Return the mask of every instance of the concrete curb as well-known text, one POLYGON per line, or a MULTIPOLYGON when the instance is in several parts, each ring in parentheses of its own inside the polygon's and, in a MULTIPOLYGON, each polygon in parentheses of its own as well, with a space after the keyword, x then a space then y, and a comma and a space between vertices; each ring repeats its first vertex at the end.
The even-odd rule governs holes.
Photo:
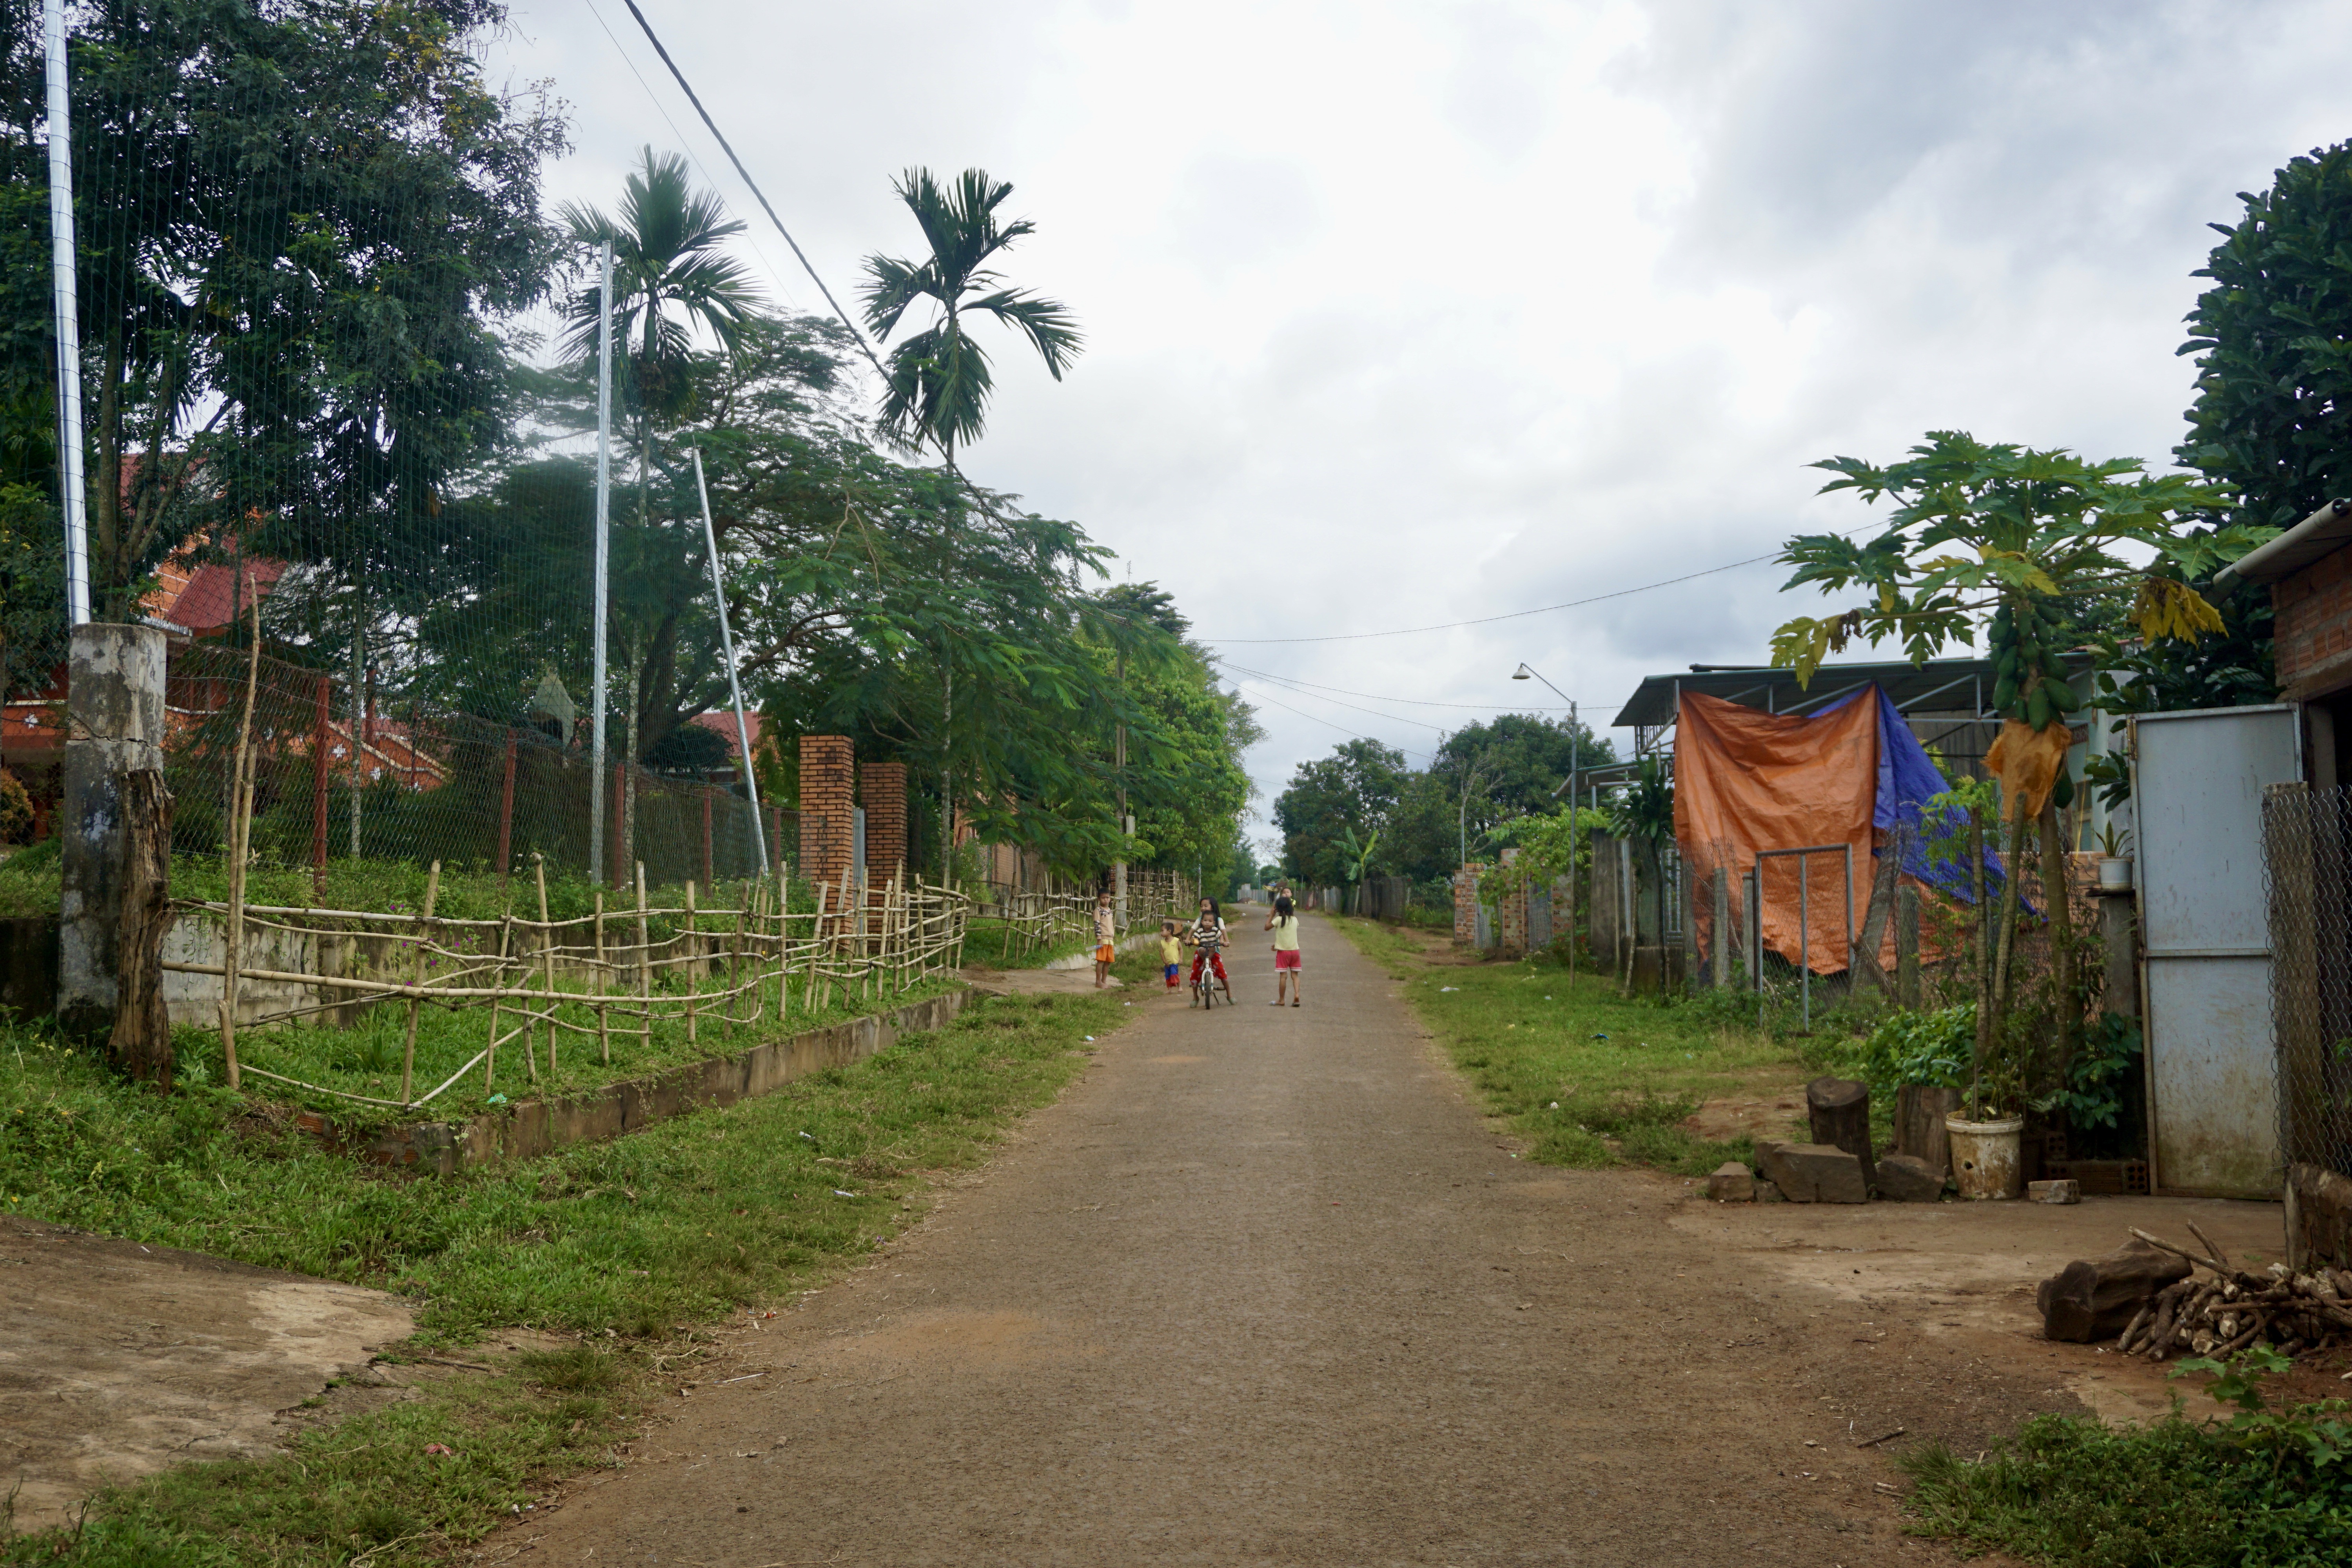
POLYGON ((968 987, 918 1003, 641 1078, 608 1084, 575 1099, 526 1100, 463 1120, 415 1123, 374 1133, 363 1141, 341 1139, 328 1116, 306 1111, 297 1118, 298 1127, 332 1146, 348 1149, 370 1163, 443 1175, 503 1160, 534 1158, 570 1144, 614 1139, 694 1110, 769 1094, 803 1076, 864 1059, 895 1044, 904 1035, 937 1029, 955 1018, 979 992, 968 987))

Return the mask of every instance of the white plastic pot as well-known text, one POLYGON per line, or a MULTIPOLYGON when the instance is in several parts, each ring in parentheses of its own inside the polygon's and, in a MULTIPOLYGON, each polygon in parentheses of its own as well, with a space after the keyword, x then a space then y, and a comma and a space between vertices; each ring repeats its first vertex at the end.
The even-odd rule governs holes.
POLYGON ((2129 857, 2109 857, 2097 862, 2098 886, 2102 890, 2120 892, 2131 890, 2133 884, 2134 860, 2129 857))
POLYGON ((2022 1194, 2021 1135, 2024 1123, 2021 1117, 1977 1122, 1955 1113, 1945 1118, 1954 1178, 1960 1198, 1971 1200, 2015 1199, 2022 1194))

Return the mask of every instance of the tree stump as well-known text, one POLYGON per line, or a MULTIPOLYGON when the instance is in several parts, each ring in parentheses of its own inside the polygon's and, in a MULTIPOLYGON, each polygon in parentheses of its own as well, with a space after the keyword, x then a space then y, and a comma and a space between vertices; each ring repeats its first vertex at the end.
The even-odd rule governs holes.
POLYGON ((2043 1317, 2046 1340, 2087 1343, 2122 1333, 2149 1300, 2192 1271, 2188 1259, 2137 1241, 2096 1258, 2074 1261, 2037 1288, 2036 1303, 2043 1317))
POLYGON ((162 946, 171 921, 169 884, 173 802, 161 771, 146 769, 122 774, 121 797, 127 844, 116 946, 120 982, 118 1005, 109 1041, 109 1052, 128 1076, 170 1088, 174 1064, 167 1008, 162 992, 162 946))
POLYGON ((1857 1157, 1867 1173, 1874 1162, 1870 1144, 1868 1087, 1861 1082, 1824 1077, 1808 1082, 1805 1092, 1812 1143, 1833 1145, 1857 1157))
POLYGON ((1949 1136, 1945 1124, 1946 1116, 1960 1108, 1963 1091, 1958 1089, 1920 1085, 1905 1085, 1898 1088, 1894 1126, 1895 1152, 1920 1159, 1947 1177, 1951 1172, 1949 1136))

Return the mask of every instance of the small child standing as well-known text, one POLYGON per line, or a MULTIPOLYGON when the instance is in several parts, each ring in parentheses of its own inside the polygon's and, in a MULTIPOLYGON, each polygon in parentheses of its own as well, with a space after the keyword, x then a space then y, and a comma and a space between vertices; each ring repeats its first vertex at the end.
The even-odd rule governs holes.
POLYGON ((1181 957, 1178 924, 1172 920, 1162 920, 1160 950, 1163 963, 1167 989, 1179 989, 1181 957))
POLYGON ((1111 968, 1117 958, 1116 935, 1116 920, 1110 893, 1105 890, 1098 895, 1093 916, 1096 946, 1094 955, 1097 988, 1106 988, 1110 981, 1111 968))

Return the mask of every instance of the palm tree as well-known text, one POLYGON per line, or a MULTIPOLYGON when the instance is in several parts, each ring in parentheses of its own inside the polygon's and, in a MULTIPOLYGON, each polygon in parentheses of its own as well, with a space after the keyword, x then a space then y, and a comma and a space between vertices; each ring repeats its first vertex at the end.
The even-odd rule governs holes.
MULTIPOLYGON (((641 152, 641 168, 626 176, 618 219, 582 204, 566 203, 558 213, 578 244, 598 249, 609 239, 614 253, 614 330, 623 392, 636 418, 639 448, 639 523, 648 523, 653 429, 657 414, 675 414, 687 386, 683 372, 698 326, 731 353, 739 347, 744 324, 760 313, 759 297, 747 268, 722 249, 725 241, 744 229, 714 194, 691 188, 685 159, 675 153, 656 155, 648 144, 641 152)), ((563 348, 575 360, 596 353, 603 308, 596 287, 577 292, 568 307, 563 348)), ((628 639, 629 678, 625 743, 632 769, 638 763, 641 689, 637 637, 628 639)), ((635 791, 630 787, 623 804, 623 858, 625 865, 634 846, 635 791)))
MULTIPOLYGON (((1000 226, 996 212, 1013 187, 971 168, 945 188, 929 169, 914 168, 893 184, 897 194, 915 217, 931 253, 919 263, 875 254, 866 260, 865 316, 877 338, 887 342, 910 308, 928 299, 937 312, 929 325, 899 341, 888 353, 886 393, 879 418, 884 428, 918 446, 927 440, 938 446, 951 477, 956 474, 956 449, 977 439, 983 430, 993 379, 987 352, 964 330, 967 314, 982 312, 1025 335, 1057 382, 1081 348, 1083 339, 1063 303, 1008 287, 988 263, 1035 227, 1024 218, 1000 226)), ((948 876, 953 824, 951 742, 952 666, 944 655, 941 778, 941 877, 948 876)))

